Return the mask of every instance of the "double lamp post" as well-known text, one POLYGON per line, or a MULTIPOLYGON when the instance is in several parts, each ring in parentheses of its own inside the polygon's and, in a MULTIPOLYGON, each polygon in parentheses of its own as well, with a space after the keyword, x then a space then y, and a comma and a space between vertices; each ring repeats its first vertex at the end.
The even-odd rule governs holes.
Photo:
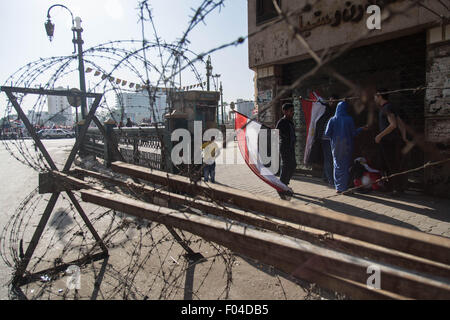
MULTIPOLYGON (((84 42, 83 42, 81 34, 83 30, 81 26, 81 17, 74 17, 72 13, 66 6, 60 4, 56 4, 49 7, 47 14, 47 21, 45 24, 45 28, 50 41, 52 41, 55 29, 55 25, 51 21, 50 12, 52 8, 57 7, 61 7, 67 10, 71 14, 72 20, 73 41, 74 45, 74 50, 73 54, 78 53, 78 67, 79 73, 80 89, 82 93, 86 94, 86 87, 84 67, 83 52, 82 46, 84 42)), ((86 97, 82 95, 81 100, 81 114, 83 121, 86 117, 87 113, 87 106, 86 97)), ((76 111, 76 115, 78 118, 78 114, 76 111)))

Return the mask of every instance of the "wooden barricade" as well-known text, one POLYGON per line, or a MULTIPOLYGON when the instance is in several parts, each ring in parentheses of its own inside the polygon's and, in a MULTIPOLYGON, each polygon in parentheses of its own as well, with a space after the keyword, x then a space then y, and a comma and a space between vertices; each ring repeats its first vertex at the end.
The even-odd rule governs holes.
POLYGON ((450 299, 450 239, 376 222, 326 210, 300 206, 276 199, 266 199, 235 189, 214 185, 207 185, 201 182, 193 183, 187 178, 116 161, 112 166, 112 170, 168 188, 162 190, 136 183, 126 183, 91 171, 76 169, 77 176, 87 176, 124 186, 146 196, 145 202, 109 192, 98 187, 94 188, 80 179, 58 172, 54 176, 59 182, 77 189, 81 189, 82 200, 142 218, 158 222, 167 226, 181 229, 224 246, 236 252, 272 266, 300 279, 315 283, 322 287, 346 294, 353 299, 450 299), (369 270, 374 267, 380 271, 380 290, 368 286, 369 270), (203 216, 177 212, 178 205, 186 205, 207 214, 203 216), (210 197, 221 203, 220 205, 204 200, 210 197), (226 222, 211 217, 211 215, 227 218, 226 222))

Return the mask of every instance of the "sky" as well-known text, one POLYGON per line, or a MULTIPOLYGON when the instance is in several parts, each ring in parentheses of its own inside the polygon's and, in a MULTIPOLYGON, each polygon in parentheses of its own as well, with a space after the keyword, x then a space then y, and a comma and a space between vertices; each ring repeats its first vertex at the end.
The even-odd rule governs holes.
MULTIPOLYGON (((47 37, 44 26, 47 19, 47 9, 54 4, 62 4, 69 8, 75 17, 81 17, 83 30, 84 50, 113 40, 142 40, 142 30, 139 18, 139 0, 62 0, 58 1, 42 0, 32 0, 20 1, 0 0, 0 30, 3 44, 0 51, 0 85, 12 85, 6 82, 9 77, 22 67, 34 61, 51 57, 71 55, 74 49, 72 41, 71 20, 69 12, 59 7, 54 7, 50 12, 55 31, 52 43, 47 37)), ((206 17, 204 23, 198 24, 188 38, 190 42, 189 49, 197 54, 206 52, 223 44, 232 42, 242 36, 247 36, 247 0, 225 0, 225 6, 215 10, 206 17)), ((246 40, 242 45, 229 47, 211 54, 213 74, 220 74, 220 80, 223 84, 224 102, 231 102, 240 99, 253 100, 254 91, 253 73, 248 67, 248 44, 246 40)), ((173 43, 180 38, 186 29, 195 9, 204 1, 200 0, 152 0, 148 2, 151 8, 156 30, 161 40, 167 43, 173 43)), ((187 68, 181 75, 182 86, 186 86, 198 83, 193 73, 187 68)), ((62 77, 58 85, 73 87, 78 85, 78 75, 75 71, 71 77, 62 77)), ((118 70, 112 75, 130 82, 139 82, 135 75, 123 70, 118 70)), ((86 82, 89 87, 100 81, 100 77, 94 77, 93 72, 86 75, 86 82)), ((145 26, 145 38, 150 41, 155 40, 151 26, 148 22, 145 26)), ((3 117, 7 99, 3 91, 0 95, 0 115, 3 117)), ((206 71, 203 63, 197 63, 195 68, 206 82, 206 71)), ((149 55, 149 60, 158 65, 159 59, 149 55)), ((47 81, 44 76, 35 81, 32 85, 39 85, 39 81, 47 81)), ((143 64, 133 62, 138 70, 143 64)), ((105 66, 105 70, 113 69, 105 66)), ((73 67, 78 67, 74 61, 73 67)))

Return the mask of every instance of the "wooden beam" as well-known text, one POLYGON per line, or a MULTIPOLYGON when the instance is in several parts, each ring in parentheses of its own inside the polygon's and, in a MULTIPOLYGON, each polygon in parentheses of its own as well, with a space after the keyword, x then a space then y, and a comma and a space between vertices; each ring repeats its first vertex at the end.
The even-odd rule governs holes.
MULTIPOLYGON (((301 240, 295 240, 277 235, 250 229, 232 224, 190 214, 177 212, 171 209, 160 207, 114 194, 109 194, 105 191, 100 192, 87 190, 81 192, 83 201, 92 203, 145 219, 150 220, 187 231, 191 233, 229 248, 238 253, 251 257, 255 257, 254 251, 260 256, 266 257, 264 262, 276 267, 282 263, 288 263, 296 268, 291 274, 300 278, 304 276, 304 270, 313 270, 325 275, 329 274, 335 277, 347 279, 365 286, 368 276, 367 271, 369 266, 378 265, 374 261, 363 259, 320 247, 301 240)), ((450 299, 450 283, 440 281, 420 275, 384 265, 379 265, 381 272, 381 288, 386 291, 406 297, 421 299, 450 299)), ((372 290, 366 287, 367 294, 373 291, 375 296, 379 296, 381 291, 372 290)))
POLYGON ((207 196, 217 201, 221 201, 235 205, 243 209, 258 212, 284 220, 360 240, 384 247, 393 249, 449 265, 450 261, 450 239, 374 221, 319 208, 314 208, 307 206, 294 204, 274 198, 267 199, 245 191, 217 185, 208 185, 202 182, 192 183, 188 178, 121 162, 114 162, 111 167, 113 171, 169 187, 171 190, 207 196))
POLYGON ((102 97, 104 95, 97 93, 84 93, 79 91, 63 90, 50 90, 41 88, 39 89, 32 88, 16 87, 6 86, 2 86, 0 89, 1 91, 10 92, 32 94, 51 96, 81 97, 92 98, 102 97))
POLYGON ((409 270, 425 273, 439 277, 450 278, 450 266, 421 258, 395 250, 389 249, 343 236, 337 235, 330 235, 325 231, 302 226, 259 214, 247 212, 233 208, 224 207, 210 202, 181 195, 139 184, 117 180, 99 173, 79 168, 75 168, 74 172, 78 175, 93 177, 102 181, 106 181, 115 185, 125 187, 138 194, 146 195, 154 204, 166 206, 174 208, 173 205, 186 206, 199 210, 205 213, 229 219, 274 232, 281 235, 285 235, 310 242, 317 245, 365 258, 372 259, 380 263, 384 263, 399 267, 403 267, 409 270), (163 205, 160 199, 162 199, 166 202, 163 205))
POLYGON ((55 184, 59 185, 59 189, 66 191, 69 190, 76 190, 87 189, 102 190, 102 188, 93 184, 88 183, 83 180, 63 172, 57 171, 51 171, 53 172, 49 172, 49 174, 52 178, 54 180, 53 184, 55 184))

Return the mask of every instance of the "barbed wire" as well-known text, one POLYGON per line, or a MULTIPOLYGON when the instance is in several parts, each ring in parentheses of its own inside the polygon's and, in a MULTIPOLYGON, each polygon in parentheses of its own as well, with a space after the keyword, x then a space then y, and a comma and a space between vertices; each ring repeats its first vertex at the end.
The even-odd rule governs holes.
MULTIPOLYGON (((366 190, 374 185, 388 181, 396 177, 423 170, 429 168, 438 166, 443 165, 450 162, 450 158, 448 158, 443 160, 431 162, 431 160, 422 166, 413 169, 407 170, 400 172, 394 173, 390 175, 384 176, 379 179, 372 181, 368 184, 363 184, 360 186, 350 188, 345 191, 341 193, 316 199, 321 201, 341 196, 348 195, 358 192, 362 190, 366 190)), ((309 204, 310 202, 305 203, 309 204)))
MULTIPOLYGON (((284 23, 290 32, 316 63, 313 68, 293 81, 291 85, 277 94, 267 106, 258 111, 263 115, 282 101, 290 91, 301 86, 304 81, 323 71, 348 87, 351 95, 338 100, 367 100, 367 93, 356 84, 334 70, 330 64, 368 36, 369 32, 363 33, 354 41, 338 48, 328 48, 320 54, 314 52, 298 28, 289 20, 300 13, 309 12, 320 0, 309 3, 299 9, 284 12, 275 0, 272 1, 279 15, 256 31, 198 54, 189 49, 189 34, 201 23, 206 24, 206 16, 226 5, 224 0, 205 0, 194 10, 186 29, 176 43, 167 43, 159 36, 150 2, 146 0, 138 2, 142 40, 115 40, 89 48, 83 52, 86 66, 94 68, 103 74, 102 80, 95 83, 91 90, 118 97, 114 106, 105 98, 99 109, 105 111, 111 119, 119 123, 125 118, 124 102, 120 98, 123 93, 136 92, 122 87, 109 79, 121 72, 130 72, 136 81, 144 85, 149 99, 149 112, 155 117, 154 97, 159 86, 168 89, 169 104, 176 82, 176 77, 187 70, 202 84, 202 73, 197 70, 196 63, 204 65, 204 57, 229 47, 242 45, 250 38, 264 32, 274 25, 284 23), (153 34, 154 41, 146 40, 147 25, 153 34), (116 106, 120 111, 120 120, 115 117, 116 106)), ((118 212, 97 207, 87 215, 94 225, 101 228, 103 240, 108 248, 119 248, 122 262, 107 262, 101 287, 98 293, 103 299, 170 299, 179 298, 187 287, 180 282, 195 267, 202 268, 202 274, 199 284, 186 295, 198 299, 209 297, 206 288, 217 267, 223 268, 223 288, 215 298, 228 299, 233 285, 233 267, 237 257, 227 249, 194 236, 180 233, 184 242, 200 250, 206 247, 209 253, 202 263, 193 263, 184 259, 182 250, 177 246, 174 238, 162 225, 131 218, 118 212)), ((52 221, 51 230, 46 231, 45 236, 48 246, 41 250, 30 266, 30 273, 45 265, 59 264, 71 256, 79 257, 91 253, 94 240, 76 214, 76 210, 67 198, 62 197, 63 207, 52 221), (60 249, 55 255, 54 249, 60 249)), ((38 216, 46 197, 34 190, 19 206, 1 233, 1 256, 9 267, 16 268, 23 255, 23 248, 38 216)), ((78 71, 73 65, 77 57, 72 55, 37 60, 28 64, 9 77, 5 84, 28 87, 38 84, 41 89, 49 89, 78 71)), ((43 156, 34 144, 19 139, 2 143, 13 157, 39 172, 51 171, 43 156)), ((49 275, 53 280, 25 285, 25 292, 35 298, 83 298, 82 292, 56 291, 56 280, 61 280, 64 274, 49 275)), ((393 11, 390 6, 383 7, 388 13, 383 23, 405 14, 412 8, 425 5, 420 1, 411 1, 410 5, 403 11, 393 11)), ((147 196, 130 187, 120 191, 116 186, 102 185, 108 190, 142 200, 147 196)), ((384 177, 376 182, 382 182, 396 176, 447 163, 449 159, 426 163, 422 167, 384 177)), ((445 87, 420 86, 415 88, 390 90, 386 93, 415 93, 430 89, 450 89, 445 87)), ((216 205, 226 212, 230 207, 212 196, 211 190, 198 195, 216 205)), ((40 117, 47 101, 45 97, 39 96, 31 107, 35 115, 40 117)), ((100 274, 96 263, 89 267, 84 266, 86 274, 94 274, 91 284, 97 283, 95 277, 100 274)), ((425 142, 413 129, 408 128, 416 144, 425 148, 425 142)), ((192 177, 192 173, 181 166, 175 166, 181 174, 192 177)), ((163 131, 156 125, 157 133, 164 149, 163 131)), ((311 296, 312 288, 300 283, 300 288, 311 296)), ((5 113, 7 118, 13 117, 10 103, 5 113)), ((282 285, 280 289, 285 299, 290 297, 282 285)), ((368 103, 363 103, 362 111, 372 109, 368 103)), ((199 214, 187 203, 185 210, 199 214)), ((48 125, 57 115, 43 122, 48 125)), ((24 100, 24 96, 18 96, 19 105, 24 100)), ((65 114, 67 110, 63 109, 57 114, 65 114)), ((310 100, 300 96, 291 98, 310 100)), ((89 181, 94 186, 100 181, 89 181)), ((160 190, 161 186, 154 186, 155 191, 160 190)), ((447 9, 443 1, 438 1, 447 9)), ((324 102, 333 102, 330 98, 324 102)), ((445 16, 439 15, 441 21, 445 16)), ((277 282, 281 282, 277 274, 277 282)))
MULTIPOLYGON (((119 247, 134 248, 131 252, 127 252, 128 262, 118 267, 114 264, 108 264, 104 282, 108 288, 100 291, 103 298, 142 299, 148 298, 167 299, 179 297, 180 290, 184 288, 179 282, 192 265, 183 259, 179 249, 175 249, 175 240, 167 233, 156 232, 160 224, 148 224, 149 228, 142 227, 141 222, 117 219, 117 212, 98 208, 88 215, 94 225, 105 225, 104 220, 111 220, 104 233, 103 240, 109 248, 119 247), (159 266, 153 274, 154 278, 140 291, 136 283, 144 283, 141 269, 151 260, 157 259, 159 266), (169 254, 173 255, 176 261, 184 261, 182 269, 172 266, 167 270, 166 261, 169 254), (127 221, 130 230, 138 233, 138 237, 128 237, 123 225, 127 221), (127 241, 123 242, 118 241, 125 233, 127 241), (167 244, 168 248, 158 249, 167 244)), ((162 43, 158 38, 155 44, 143 41, 143 47, 134 51, 116 46, 130 41, 122 41, 112 42, 89 49, 84 52, 86 66, 92 65, 106 75, 102 91, 115 93, 118 97, 123 90, 108 79, 114 72, 123 66, 131 70, 142 83, 150 83, 148 70, 152 67, 160 76, 155 83, 157 88, 161 82, 167 88, 164 74, 170 59, 164 66, 161 51, 166 50, 171 51, 170 58, 176 57, 187 61, 184 68, 190 68, 199 80, 201 76, 196 70, 193 62, 185 54, 191 52, 186 46, 189 32, 200 22, 204 21, 206 15, 222 5, 223 1, 204 1, 193 17, 187 31, 175 46, 162 43), (159 69, 146 58, 146 50, 156 47, 161 57, 162 68, 159 69), (144 62, 145 74, 144 76, 130 59, 144 62), (97 60, 108 60, 113 66, 109 73, 97 60)), ((69 204, 54 218, 52 225, 55 229, 50 233, 46 232, 46 240, 48 244, 44 250, 40 250, 29 269, 28 273, 35 271, 40 265, 60 263, 69 256, 74 255, 78 257, 89 252, 88 245, 92 243, 92 237, 88 237, 86 227, 78 221, 72 204, 63 197, 62 201, 69 204), (73 227, 64 229, 65 220, 69 217, 75 222, 73 227), (61 244, 62 239, 66 240, 59 255, 52 251, 61 244), (62 232, 57 231, 62 228, 62 232)), ((30 234, 41 204, 46 198, 35 191, 21 205, 3 231, 1 238, 10 241, 2 241, 2 257, 10 267, 15 268, 21 260, 23 247, 27 242, 26 238, 30 234)), ((49 79, 45 85, 38 84, 41 89, 52 88, 57 81, 71 74, 78 69, 69 67, 70 63, 75 61, 74 56, 41 59, 22 68, 8 80, 12 85, 28 87, 37 82, 45 72, 50 72, 49 79)), ((234 255, 216 245, 197 238, 196 240, 184 240, 192 245, 211 246, 211 252, 217 251, 205 259, 209 264, 200 283, 192 292, 192 298, 202 298, 201 290, 205 285, 214 265, 219 263, 219 257, 224 262, 226 278, 224 289, 218 296, 228 298, 231 287, 231 275, 234 255)), ((42 283, 25 285, 26 294, 38 299, 47 298, 81 298, 79 291, 71 297, 67 291, 55 293, 54 281, 61 278, 62 274, 54 274, 44 279, 42 283)), ((23 156, 26 163, 39 172, 51 171, 39 151, 37 157, 25 152, 27 145, 19 139, 15 142, 18 153, 23 156)), ((34 115, 42 113, 46 101, 44 97, 39 97, 33 107, 34 115)), ((102 107, 110 112, 110 116, 114 119, 113 108, 106 100, 102 107)), ((11 149, 9 142, 4 142, 11 154, 18 158, 11 149)), ((94 85, 94 90, 100 90, 101 82, 94 85)), ((58 115, 54 115, 43 123, 48 123, 58 115)), ((142 1, 142 8, 147 7, 147 1, 142 1)), ((7 112, 9 116, 12 109, 10 105, 7 112)), ((145 279, 149 276, 146 270, 145 279)), ((59 114, 66 113, 64 109, 59 114)))

